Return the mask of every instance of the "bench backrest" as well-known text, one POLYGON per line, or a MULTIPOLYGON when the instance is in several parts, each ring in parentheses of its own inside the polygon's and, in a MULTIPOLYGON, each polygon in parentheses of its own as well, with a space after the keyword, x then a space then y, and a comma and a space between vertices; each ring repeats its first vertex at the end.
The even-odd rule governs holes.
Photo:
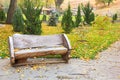
POLYGON ((13 35, 13 42, 14 48, 22 49, 23 48, 29 48, 36 47, 40 47, 49 46, 47 47, 57 45, 62 45, 63 43, 62 34, 52 35, 43 36, 29 35, 24 35, 18 34, 16 35, 17 34, 13 35))

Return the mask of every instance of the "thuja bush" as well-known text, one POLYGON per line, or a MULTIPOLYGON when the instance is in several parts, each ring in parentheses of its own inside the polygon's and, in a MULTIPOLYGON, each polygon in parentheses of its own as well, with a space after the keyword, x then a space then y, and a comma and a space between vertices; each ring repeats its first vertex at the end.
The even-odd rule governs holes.
POLYGON ((46 17, 47 18, 45 14, 43 14, 43 16, 42 21, 46 21, 46 17))
POLYGON ((116 12, 112 17, 112 21, 114 24, 115 19, 116 21, 118 17, 116 12))
POLYGON ((67 11, 65 11, 62 19, 61 26, 62 24, 62 29, 63 29, 65 33, 70 33, 74 27, 74 23, 72 19, 72 14, 70 5, 68 5, 68 7, 67 11))
POLYGON ((56 26, 57 25, 57 21, 56 18, 57 18, 55 14, 56 13, 52 13, 52 16, 51 14, 50 18, 48 22, 48 26, 56 26))
POLYGON ((82 20, 81 17, 81 11, 80 4, 78 7, 77 14, 75 18, 75 27, 78 27, 82 20))
POLYGON ((42 30, 41 29, 42 25, 41 27, 42 20, 40 20, 40 16, 42 9, 42 7, 38 5, 36 5, 37 3, 36 4, 32 1, 34 0, 25 0, 23 4, 21 6, 22 11, 25 16, 25 21, 24 19, 25 27, 24 33, 27 34, 34 34, 38 35, 41 34, 42 30))
POLYGON ((5 13, 3 9, 0 9, 0 22, 5 21, 6 17, 5 18, 5 13))
POLYGON ((24 30, 24 19, 23 18, 21 9, 18 7, 15 12, 13 16, 12 24, 13 26, 13 30, 16 32, 23 32, 24 30))
POLYGON ((82 10, 84 14, 84 20, 87 24, 91 24, 92 20, 93 22, 95 18, 95 16, 93 12, 92 13, 93 7, 91 7, 90 3, 87 3, 84 7, 82 4, 82 10))

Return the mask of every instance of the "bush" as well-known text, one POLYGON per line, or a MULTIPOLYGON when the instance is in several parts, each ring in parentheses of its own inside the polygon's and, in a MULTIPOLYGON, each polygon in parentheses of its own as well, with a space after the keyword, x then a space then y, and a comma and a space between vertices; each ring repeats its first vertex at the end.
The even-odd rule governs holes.
POLYGON ((46 15, 44 13, 42 20, 42 21, 46 21, 46 15))
POLYGON ((104 30, 106 28, 111 26, 111 19, 109 17, 105 16, 97 16, 95 20, 92 24, 93 27, 99 29, 100 30, 104 30))
POLYGON ((39 5, 36 5, 37 3, 36 4, 32 2, 35 0, 25 0, 23 4, 22 6, 21 4, 21 7, 22 11, 25 16, 24 24, 25 22, 25 28, 24 33, 27 34, 34 34, 38 35, 42 33, 41 27, 43 26, 41 26, 42 20, 40 20, 40 14, 42 10, 42 7, 41 9, 39 5))
POLYGON ((75 27, 78 27, 82 20, 81 17, 81 11, 80 6, 79 4, 78 9, 76 19, 75 23, 75 27))
POLYGON ((63 16, 61 24, 62 25, 62 29, 66 32, 64 33, 70 33, 74 27, 74 23, 72 19, 72 14, 71 9, 69 4, 67 11, 65 11, 63 16))
POLYGON ((13 16, 12 24, 13 26, 13 30, 16 32, 23 32, 24 30, 24 21, 21 10, 20 8, 17 8, 13 16))
POLYGON ((93 7, 90 6, 90 3, 87 3, 84 7, 82 4, 82 10, 84 14, 84 20, 87 24, 91 24, 92 20, 93 22, 95 17, 93 11, 92 13, 93 7))
POLYGON ((57 20, 56 21, 56 16, 53 12, 48 22, 48 26, 56 26, 57 20))
POLYGON ((96 14, 92 13, 90 15, 90 20, 91 22, 90 23, 95 20, 95 15, 96 14))
POLYGON ((0 9, 0 22, 5 21, 6 17, 5 18, 5 13, 3 9, 0 9))
POLYGON ((115 19, 116 21, 118 17, 116 12, 112 17, 112 21, 114 24, 115 19))

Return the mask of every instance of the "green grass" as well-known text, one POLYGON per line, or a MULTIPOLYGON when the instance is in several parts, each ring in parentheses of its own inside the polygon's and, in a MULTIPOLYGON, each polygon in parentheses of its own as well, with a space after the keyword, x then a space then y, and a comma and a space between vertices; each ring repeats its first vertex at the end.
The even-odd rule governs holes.
POLYGON ((112 26, 107 28, 104 30, 98 30, 94 28, 92 28, 86 29, 86 27, 83 31, 84 31, 82 34, 82 30, 80 33, 79 31, 78 35, 80 34, 84 35, 79 37, 81 38, 78 39, 78 38, 74 40, 75 42, 73 43, 73 47, 75 50, 73 54, 72 55, 73 57, 77 57, 78 56, 85 59, 90 59, 88 58, 93 59, 94 59, 98 53, 99 52, 109 47, 110 45, 111 44, 116 41, 120 39, 120 26, 117 24, 113 25, 112 26), (82 39, 84 40, 84 42, 79 40, 83 40, 82 39), (75 41, 76 40, 78 41, 75 41))
MULTIPOLYGON (((115 23, 117 24, 112 24, 112 26, 102 30, 94 28, 89 26, 89 27, 86 26, 77 28, 73 30, 70 34, 67 34, 68 37, 71 43, 72 47, 73 51, 72 49, 71 57, 84 59, 87 60, 91 59, 95 59, 99 52, 103 50, 108 48, 110 45, 111 44, 120 39, 120 23, 115 23)), ((0 30, 0 56, 1 58, 5 58, 9 57, 8 44, 7 40, 9 35, 10 36, 13 35, 15 33, 12 29, 12 26, 10 25, 6 25, 5 27, 1 27, 0 30)), ((60 24, 59 23, 57 27, 47 26, 47 24, 43 23, 42 26, 43 26, 42 28, 43 32, 42 35, 55 34, 63 33, 63 31, 60 24)))

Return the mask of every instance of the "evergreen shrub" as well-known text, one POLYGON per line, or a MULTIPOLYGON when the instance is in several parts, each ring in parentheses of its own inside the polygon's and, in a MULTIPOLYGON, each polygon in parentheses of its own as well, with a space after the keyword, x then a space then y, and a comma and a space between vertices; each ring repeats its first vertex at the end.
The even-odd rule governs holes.
POLYGON ((57 25, 57 21, 56 18, 57 18, 55 14, 56 13, 52 13, 52 16, 51 14, 50 18, 48 22, 48 26, 56 26, 57 25))
POLYGON ((22 12, 20 8, 17 8, 13 16, 12 24, 13 26, 13 30, 16 32, 23 32, 24 30, 24 20, 22 14, 22 12))
POLYGON ((46 17, 47 18, 45 14, 44 13, 42 20, 42 21, 46 21, 46 17))
POLYGON ((5 18, 5 13, 3 9, 0 9, 0 22, 5 21, 6 17, 5 18))
POLYGON ((74 23, 72 19, 72 14, 70 5, 68 5, 68 7, 67 11, 65 11, 63 16, 61 24, 62 28, 63 29, 65 33, 70 33, 74 27, 74 23))
POLYGON ((92 13, 93 7, 91 7, 90 3, 87 3, 84 7, 82 4, 82 10, 84 14, 84 20, 87 24, 91 24, 92 20, 93 22, 95 18, 93 11, 92 13))
POLYGON ((42 9, 42 7, 38 5, 36 5, 37 3, 35 5, 35 1, 33 0, 24 0, 23 6, 22 4, 21 7, 22 11, 25 16, 25 21, 24 19, 25 27, 24 33, 27 34, 33 34, 38 35, 42 33, 41 26, 42 28, 41 22, 42 24, 42 20, 40 20, 40 16, 42 9))
POLYGON ((116 12, 112 17, 112 21, 114 24, 115 19, 116 21, 118 17, 116 12))
POLYGON ((80 24, 82 20, 81 16, 82 18, 81 14, 81 10, 80 5, 78 7, 77 14, 75 18, 76 18, 75 21, 75 27, 78 27, 80 24))

